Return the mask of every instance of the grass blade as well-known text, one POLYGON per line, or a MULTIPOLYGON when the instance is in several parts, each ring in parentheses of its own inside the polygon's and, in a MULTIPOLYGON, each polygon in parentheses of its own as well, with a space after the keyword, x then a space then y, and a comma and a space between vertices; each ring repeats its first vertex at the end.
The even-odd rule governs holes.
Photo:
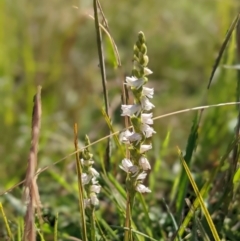
POLYGON ((193 188, 195 193, 199 200, 200 204, 200 205, 205 216, 211 231, 215 241, 220 241, 220 239, 217 231, 210 215, 204 203, 203 197, 202 196, 198 189, 198 188, 192 176, 187 164, 184 159, 179 148, 178 149, 178 153, 182 164, 185 170, 189 180, 193 188))
MULTIPOLYGON (((103 91, 105 107, 105 111, 108 116, 109 116, 109 100, 107 88, 107 83, 105 66, 103 49, 102 40, 102 36, 99 24, 98 13, 98 5, 100 5, 98 1, 99 0, 93 0, 94 15, 95 23, 96 34, 97 40, 97 44, 99 59, 99 64, 101 72, 102 82, 103 91)), ((105 159, 106 169, 107 171, 110 170, 111 144, 111 140, 109 137, 108 140, 106 151, 105 159)))
POLYGON ((58 215, 59 215, 57 212, 55 221, 54 226, 54 241, 58 241, 58 215))
POLYGON ((11 241, 12 240, 13 241, 14 239, 10 228, 8 223, 7 218, 6 216, 1 202, 0 203, 0 210, 2 214, 5 225, 8 235, 11 241))
POLYGON ((239 18, 240 14, 238 14, 233 21, 228 31, 227 32, 226 36, 223 42, 218 55, 215 61, 210 77, 209 82, 207 88, 208 89, 209 89, 213 78, 216 70, 220 62, 225 49, 233 32, 233 31, 239 20, 239 18))
MULTIPOLYGON (((188 184, 188 181, 186 173, 185 173, 183 169, 181 175, 179 179, 179 184, 176 201, 177 216, 177 220, 180 221, 181 215, 183 209, 185 196, 186 196, 188 184)), ((186 154, 184 158, 189 166, 190 164, 191 159, 194 149, 195 149, 198 136, 198 116, 196 116, 193 122, 193 123, 190 134, 188 139, 188 143, 186 149, 186 154)))

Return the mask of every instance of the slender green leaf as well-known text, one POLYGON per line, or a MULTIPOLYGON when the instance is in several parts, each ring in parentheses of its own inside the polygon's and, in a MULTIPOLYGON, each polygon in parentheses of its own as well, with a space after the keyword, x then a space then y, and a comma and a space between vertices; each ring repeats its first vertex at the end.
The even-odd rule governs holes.
POLYGON ((200 193, 196 184, 186 163, 181 153, 180 149, 178 149, 178 153, 182 164, 186 172, 190 182, 193 188, 195 193, 199 200, 200 204, 200 205, 205 216, 211 231, 215 241, 220 241, 220 239, 217 231, 210 215, 205 205, 203 198, 200 193))

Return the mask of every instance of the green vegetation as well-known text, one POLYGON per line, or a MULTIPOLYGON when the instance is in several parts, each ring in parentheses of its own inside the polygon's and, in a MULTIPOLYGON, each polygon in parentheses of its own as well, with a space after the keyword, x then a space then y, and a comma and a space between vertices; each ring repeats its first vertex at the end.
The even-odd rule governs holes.
POLYGON ((240 241, 240 178, 239 147, 240 109, 238 104, 224 105, 189 111, 160 118, 164 114, 193 107, 240 101, 240 26, 238 16, 240 5, 238 0, 220 1, 216 0, 142 1, 101 1, 101 10, 95 0, 95 12, 92 1, 66 1, 60 0, 44 1, 14 1, 1 0, 0 5, 0 130, 0 240, 22 240, 25 225, 31 223, 24 213, 36 212, 35 223, 37 240, 135 240, 139 241, 150 240, 221 240, 240 241), (142 142, 122 144, 121 135, 131 125, 139 131, 140 116, 128 118, 122 115, 121 104, 141 103, 143 85, 123 91, 123 81, 132 75, 145 80, 147 87, 154 88, 154 98, 149 100, 155 105, 153 113, 155 135, 143 137, 146 145, 152 144, 152 149, 145 154, 152 167, 150 171, 140 165, 136 171, 137 159, 145 156, 140 149, 142 142), (30 168, 29 148, 33 154, 38 144, 38 165, 31 170, 38 173, 37 186, 34 186, 30 168), (143 184, 148 187, 143 194, 135 188, 145 178, 137 179, 138 170, 146 170, 148 174, 143 184), (35 118, 41 118, 41 128, 38 136, 31 135, 31 126, 39 128, 38 119, 31 119, 33 107, 33 97, 38 93, 34 101, 35 118), (130 155, 133 164, 124 169, 122 160, 130 155), (141 71, 147 66, 154 72, 148 77, 141 71), (84 179, 84 173, 91 173, 96 179, 84 179), (37 193, 31 187, 38 188, 42 207, 38 202, 37 193), (23 189, 25 198, 31 198, 27 205, 22 201, 23 189), (41 98, 42 114, 36 110, 41 98), (146 38, 147 54, 143 40, 142 31, 146 38), (100 23, 100 32, 95 30, 100 23), (104 63, 100 60, 104 55, 104 63), (96 16, 96 6, 99 10, 96 16), (106 137, 115 132, 110 138, 106 137))

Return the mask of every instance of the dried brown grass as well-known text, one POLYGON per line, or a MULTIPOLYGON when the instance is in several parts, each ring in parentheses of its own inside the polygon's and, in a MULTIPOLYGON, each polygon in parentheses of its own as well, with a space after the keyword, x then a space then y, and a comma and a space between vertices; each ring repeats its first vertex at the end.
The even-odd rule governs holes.
POLYGON ((35 218, 35 213, 36 209, 40 219, 40 208, 41 206, 40 197, 36 180, 37 180, 36 170, 37 168, 37 159, 38 145, 39 137, 41 122, 41 86, 38 86, 37 93, 34 97, 34 103, 32 117, 32 126, 31 141, 31 145, 28 160, 28 165, 25 178, 24 189, 23 199, 25 200, 27 207, 24 222, 25 226, 24 227, 23 241, 36 241, 35 218))

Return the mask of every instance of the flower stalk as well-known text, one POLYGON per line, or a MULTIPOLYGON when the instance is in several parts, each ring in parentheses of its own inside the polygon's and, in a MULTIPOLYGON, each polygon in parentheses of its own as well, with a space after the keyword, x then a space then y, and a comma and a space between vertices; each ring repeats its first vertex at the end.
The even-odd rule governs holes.
MULTIPOLYGON (((86 214, 88 217, 90 222, 91 228, 91 234, 90 232, 91 238, 89 239, 93 241, 97 239, 96 238, 95 229, 96 231, 95 217, 94 212, 95 214, 95 208, 99 205, 99 201, 97 195, 100 192, 101 188, 97 180, 98 176, 99 178, 99 174, 93 167, 94 162, 93 159, 93 154, 91 153, 90 152, 88 148, 85 148, 80 154, 80 160, 82 168, 83 173, 82 174, 82 183, 85 191, 84 206, 86 214)), ((86 135, 85 140, 85 146, 89 146, 90 144, 89 138, 86 135)))
POLYGON ((152 191, 143 184, 149 170, 152 168, 146 156, 146 152, 152 148, 150 139, 155 132, 151 126, 153 123, 152 114, 150 111, 155 107, 150 101, 154 93, 154 88, 149 88, 145 86, 148 82, 147 76, 153 72, 147 67, 149 60, 147 53, 147 48, 144 33, 139 31, 138 38, 133 49, 133 62, 132 77, 126 77, 126 85, 131 89, 134 99, 134 104, 121 105, 122 112, 122 116, 129 117, 132 125, 132 130, 126 130, 120 134, 120 141, 127 145, 129 157, 123 159, 120 168, 127 173, 126 182, 126 187, 128 196, 126 212, 126 219, 125 225, 127 229, 125 232, 125 240, 132 240, 130 220, 132 208, 134 203, 134 199, 137 192, 142 193, 147 193, 152 191))

